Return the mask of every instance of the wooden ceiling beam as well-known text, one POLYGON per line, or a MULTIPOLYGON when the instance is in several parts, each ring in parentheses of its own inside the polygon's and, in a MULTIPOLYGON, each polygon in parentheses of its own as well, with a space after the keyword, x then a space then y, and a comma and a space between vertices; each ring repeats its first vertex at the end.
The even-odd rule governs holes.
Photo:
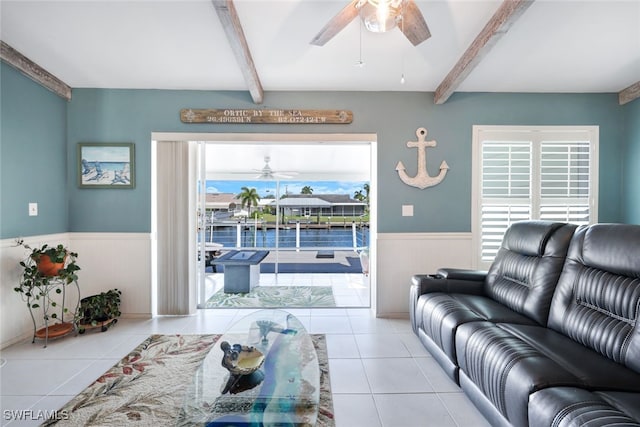
POLYGON ((504 0, 492 17, 438 87, 435 93, 434 100, 435 104, 443 104, 448 99, 471 72, 489 52, 498 41, 510 28, 525 11, 530 7, 534 0, 504 0))
POLYGON ((255 104, 260 104, 263 102, 264 92, 249 49, 233 0, 211 0, 214 6, 236 59, 253 100, 255 104))
POLYGON ((340 32, 351 22, 358 16, 361 6, 361 0, 353 0, 343 8, 338 14, 328 21, 326 25, 322 28, 318 34, 314 36, 310 44, 318 46, 323 46, 340 32))
POLYGON ((71 87, 28 58, 23 55, 5 42, 0 40, 0 59, 4 61, 25 75, 49 90, 68 101, 71 101, 72 92, 71 87))
POLYGON ((632 101, 640 97, 640 80, 619 92, 618 96, 619 100, 619 105, 623 105, 632 101))

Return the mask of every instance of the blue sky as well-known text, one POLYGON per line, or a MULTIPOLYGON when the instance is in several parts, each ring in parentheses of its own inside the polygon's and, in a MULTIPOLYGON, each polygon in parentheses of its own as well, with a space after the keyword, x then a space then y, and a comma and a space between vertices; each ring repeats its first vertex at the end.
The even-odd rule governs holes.
POLYGON ((102 162, 122 162, 126 163, 130 161, 129 157, 130 155, 130 146, 86 146, 82 146, 82 157, 88 161, 93 162, 97 161, 102 162))
MULTIPOLYGON (((280 181, 280 194, 284 195, 286 190, 291 194, 300 194, 302 187, 309 185, 313 190, 313 194, 349 194, 352 198, 356 191, 360 190, 364 192, 364 185, 368 181, 280 181)), ((207 180, 207 193, 231 193, 238 194, 243 186, 256 189, 261 198, 270 195, 275 195, 276 189, 276 185, 275 181, 219 181, 207 180)))

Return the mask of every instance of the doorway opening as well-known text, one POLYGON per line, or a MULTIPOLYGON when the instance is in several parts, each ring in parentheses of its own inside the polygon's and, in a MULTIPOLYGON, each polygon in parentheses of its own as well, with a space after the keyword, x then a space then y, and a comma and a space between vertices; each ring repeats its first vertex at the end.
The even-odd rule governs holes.
POLYGON ((194 273, 189 282, 194 283, 197 308, 244 307, 375 307, 375 263, 368 261, 375 259, 376 212, 376 136, 369 134, 260 134, 154 134, 154 140, 180 140, 198 144, 199 160, 193 163, 197 169, 198 182, 193 213, 198 217, 196 242, 197 250, 194 273), (248 294, 244 292, 225 292, 225 268, 229 277, 228 267, 223 260, 239 252, 268 251, 267 255, 258 265, 258 281, 248 294))

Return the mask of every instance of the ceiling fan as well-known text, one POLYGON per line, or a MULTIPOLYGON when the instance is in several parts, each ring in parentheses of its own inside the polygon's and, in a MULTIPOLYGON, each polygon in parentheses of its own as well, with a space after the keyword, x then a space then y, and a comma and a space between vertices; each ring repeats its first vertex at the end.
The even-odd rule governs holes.
POLYGON ((356 16, 360 16, 368 30, 374 32, 385 32, 398 27, 414 46, 416 46, 429 38, 431 34, 424 18, 414 0, 353 0, 328 22, 312 40, 311 45, 323 46, 349 24, 356 16))
POLYGON ((297 174, 297 172, 283 171, 274 171, 269 164, 270 156, 265 156, 264 158, 265 164, 262 169, 253 169, 257 172, 260 174, 254 178, 258 179, 287 179, 291 178, 297 174))

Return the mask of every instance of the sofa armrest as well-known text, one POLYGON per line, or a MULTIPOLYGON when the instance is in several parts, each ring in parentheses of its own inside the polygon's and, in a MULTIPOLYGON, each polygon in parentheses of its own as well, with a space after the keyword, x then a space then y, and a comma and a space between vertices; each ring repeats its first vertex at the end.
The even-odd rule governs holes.
POLYGON ((434 275, 420 274, 412 276, 412 293, 416 298, 422 294, 436 292, 476 294, 481 296, 484 292, 484 283, 487 273, 486 271, 453 269, 441 269, 434 275))
POLYGON ((437 271, 437 275, 441 276, 446 279, 459 280, 484 282, 486 278, 488 272, 483 270, 456 269, 450 268, 442 268, 437 271))
POLYGON ((459 293, 479 295, 484 295, 484 281, 488 272, 471 270, 449 269, 440 269, 436 275, 420 274, 412 276, 412 283, 410 289, 410 318, 413 329, 417 333, 416 313, 418 300, 421 295, 429 293, 441 292, 450 293, 459 293))

